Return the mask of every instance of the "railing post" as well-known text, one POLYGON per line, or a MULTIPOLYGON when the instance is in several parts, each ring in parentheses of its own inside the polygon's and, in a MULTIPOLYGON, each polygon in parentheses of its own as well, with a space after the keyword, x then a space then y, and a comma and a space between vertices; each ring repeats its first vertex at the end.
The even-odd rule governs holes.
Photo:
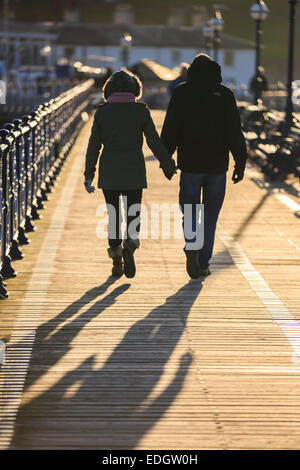
POLYGON ((18 149, 19 139, 21 132, 17 130, 12 122, 7 124, 3 127, 10 132, 10 135, 13 139, 10 149, 9 158, 9 176, 11 187, 11 196, 9 209, 10 217, 10 242, 11 246, 10 248, 9 255, 12 261, 19 260, 23 259, 23 255, 18 246, 18 238, 19 216, 19 206, 20 202, 19 197, 19 189, 20 175, 19 168, 18 149))
POLYGON ((32 216, 33 194, 33 157, 32 130, 30 124, 31 120, 31 116, 26 115, 22 118, 23 122, 26 127, 26 133, 24 133, 25 147, 25 171, 26 177, 25 181, 26 189, 26 204, 25 227, 25 232, 31 232, 35 230, 35 228, 32 222, 32 216))
MULTIPOLYGON (((5 209, 6 205, 4 189, 2 183, 0 186, 0 216, 1 220, 0 227, 0 271, 2 270, 4 253, 3 249, 5 245, 5 236, 6 232, 5 223, 5 209)), ((3 164, 5 145, 0 137, 0 174, 3 183, 3 164)), ((0 299, 4 299, 8 298, 8 293, 5 287, 5 282, 4 284, 2 276, 0 273, 0 299)))
POLYGON ((30 125, 31 129, 32 159, 32 197, 31 212, 31 216, 33 220, 39 220, 41 217, 38 212, 39 206, 38 208, 39 177, 40 147, 39 123, 39 119, 36 113, 32 111, 30 125))
POLYGON ((20 132, 17 142, 17 169, 19 177, 18 186, 19 197, 19 201, 18 228, 18 241, 19 245, 27 245, 30 241, 25 233, 26 211, 26 181, 25 158, 25 149, 24 132, 26 132, 26 128, 22 124, 22 119, 15 119, 11 122, 13 122, 16 130, 20 132))
POLYGON ((10 159, 11 155, 11 147, 13 143, 13 138, 7 129, 1 129, 0 134, 1 144, 4 144, 4 148, 2 152, 2 203, 1 226, 1 245, 2 243, 1 251, 2 257, 1 276, 5 279, 16 277, 17 273, 11 265, 11 261, 10 253, 13 229, 12 230, 13 220, 13 193, 12 174, 11 167, 12 163, 10 159))
MULTIPOLYGON (((44 183, 44 179, 43 168, 45 157, 45 151, 43 139, 44 137, 43 121, 43 117, 40 110, 38 106, 35 111, 30 114, 36 123, 34 130, 34 143, 35 141, 34 150, 34 169, 35 167, 34 180, 35 184, 34 186, 35 190, 34 191, 36 199, 36 210, 40 210, 44 209, 42 194, 41 190, 44 183)), ((42 218, 38 213, 34 218, 42 218)))

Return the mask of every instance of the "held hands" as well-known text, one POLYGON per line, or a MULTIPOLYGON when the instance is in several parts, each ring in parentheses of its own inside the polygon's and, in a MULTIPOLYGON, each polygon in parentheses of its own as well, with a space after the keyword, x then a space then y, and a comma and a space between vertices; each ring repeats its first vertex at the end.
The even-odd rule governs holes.
POLYGON ((235 184, 243 180, 244 176, 244 169, 241 169, 235 168, 233 172, 232 179, 233 183, 235 184))
POLYGON ((85 180, 84 183, 85 188, 88 193, 90 194, 95 192, 95 187, 91 185, 92 181, 92 179, 88 180, 85 180))
POLYGON ((167 168, 162 168, 163 172, 165 176, 168 180, 171 180, 174 174, 176 174, 176 168, 177 170, 174 160, 172 160, 172 164, 171 167, 167 168))
POLYGON ((168 180, 171 180, 173 176, 176 172, 175 170, 169 170, 169 169, 167 170, 163 169, 163 172, 165 176, 168 180))

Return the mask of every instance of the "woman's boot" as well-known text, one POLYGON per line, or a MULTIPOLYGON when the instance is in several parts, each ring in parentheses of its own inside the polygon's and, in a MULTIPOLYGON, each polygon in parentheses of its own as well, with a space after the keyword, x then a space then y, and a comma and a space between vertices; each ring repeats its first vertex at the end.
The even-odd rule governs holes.
POLYGON ((128 239, 124 241, 123 246, 122 255, 123 253, 124 267, 124 272, 126 277, 128 278, 132 278, 136 275, 136 270, 134 258, 134 253, 137 248, 139 248, 140 244, 139 240, 128 239))
POLYGON ((116 248, 110 247, 108 249, 108 254, 111 259, 112 259, 113 263, 112 272, 112 276, 117 277, 122 276, 123 272, 123 265, 122 252, 122 248, 120 244, 119 246, 115 247, 116 248))

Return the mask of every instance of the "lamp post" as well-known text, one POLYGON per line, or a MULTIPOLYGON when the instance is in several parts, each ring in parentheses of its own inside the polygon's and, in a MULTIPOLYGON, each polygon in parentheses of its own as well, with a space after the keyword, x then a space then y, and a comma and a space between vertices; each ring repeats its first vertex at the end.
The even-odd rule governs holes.
POLYGON ((289 24, 289 38, 288 61, 287 89, 288 95, 287 94, 286 111, 286 115, 285 119, 287 128, 290 128, 293 122, 293 117, 294 107, 292 97, 293 92, 292 87, 293 80, 294 76, 294 51, 295 29, 296 3, 297 4, 299 0, 289 0, 290 7, 289 24))
POLYGON ((206 52, 209 56, 211 54, 212 44, 212 42, 214 34, 213 30, 209 22, 203 27, 202 31, 205 39, 205 46, 206 52))
POLYGON ((8 51, 9 47, 9 39, 8 35, 9 23, 9 0, 4 0, 3 3, 3 30, 4 34, 3 43, 3 54, 4 66, 3 77, 6 84, 8 79, 9 57, 8 51))
POLYGON ((128 67, 129 59, 129 51, 132 44, 132 37, 130 33, 129 32, 125 32, 121 38, 120 40, 121 52, 123 67, 127 68, 128 67))
POLYGON ((217 63, 218 61, 219 57, 219 46, 221 41, 220 34, 223 31, 224 27, 224 21, 222 17, 222 13, 220 8, 216 6, 215 11, 215 15, 210 21, 210 25, 213 31, 213 41, 214 55, 214 59, 217 63))
POLYGON ((262 33, 261 24, 267 18, 269 11, 264 1, 262 0, 258 0, 250 9, 250 14, 252 18, 256 23, 256 52, 255 75, 255 79, 254 98, 254 102, 256 105, 261 97, 261 92, 259 84, 260 67, 261 45, 261 37, 262 33))
POLYGON ((40 55, 45 59, 46 64, 46 71, 45 76, 46 86, 49 87, 48 80, 49 82, 49 68, 50 64, 49 63, 49 59, 52 49, 50 45, 48 44, 47 44, 43 46, 40 51, 40 55))

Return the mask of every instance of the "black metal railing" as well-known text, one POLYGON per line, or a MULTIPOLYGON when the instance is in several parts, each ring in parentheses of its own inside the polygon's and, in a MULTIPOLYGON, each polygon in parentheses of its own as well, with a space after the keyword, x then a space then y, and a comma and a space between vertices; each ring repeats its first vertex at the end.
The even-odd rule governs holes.
POLYGON ((64 92, 79 84, 79 80, 50 80, 46 81, 25 83, 21 85, 13 83, 7 85, 5 92, 5 104, 2 104, 2 110, 3 114, 14 114, 14 116, 21 114, 22 115, 32 110, 36 106, 42 104, 55 98, 64 92))
POLYGON ((83 124, 84 113, 90 109, 90 95, 93 90, 94 80, 89 80, 63 93, 56 98, 36 107, 32 113, 5 125, 0 131, 0 173, 2 177, 0 188, 0 215, 1 219, 0 234, 1 241, 0 252, 0 299, 8 296, 3 279, 15 277, 16 273, 10 262, 23 258, 19 245, 29 244, 26 233, 34 230, 33 220, 40 218, 39 211, 47 199, 56 178, 83 124))

